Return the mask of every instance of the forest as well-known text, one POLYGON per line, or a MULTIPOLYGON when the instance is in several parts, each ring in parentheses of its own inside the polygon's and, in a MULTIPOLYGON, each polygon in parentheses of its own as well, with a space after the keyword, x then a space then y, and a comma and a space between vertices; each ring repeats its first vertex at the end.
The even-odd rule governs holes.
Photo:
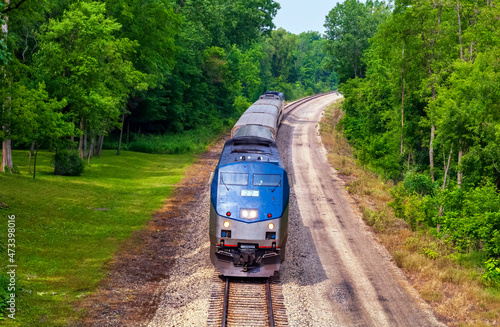
MULTIPOLYGON (((183 154, 199 153, 234 124, 240 115, 266 90, 282 91, 288 100, 337 89, 344 95, 339 129, 352 145, 357 163, 392 186, 392 210, 414 232, 424 238, 430 235, 439 247, 423 253, 433 261, 443 247, 449 255, 475 257, 482 288, 500 288, 500 8, 495 0, 397 0, 393 2, 348 0, 336 4, 325 18, 326 33, 306 32, 296 35, 275 27, 273 20, 280 8, 279 1, 269 0, 77 0, 0 0, 0 99, 1 178, 11 187, 2 194, 25 218, 18 232, 32 243, 33 255, 24 255, 24 270, 33 271, 48 281, 24 281, 35 290, 57 283, 49 279, 57 273, 45 267, 46 251, 64 247, 70 239, 76 247, 64 255, 78 255, 78 259, 62 261, 58 270, 84 269, 79 256, 85 257, 93 241, 112 245, 97 261, 103 265, 115 250, 114 246, 131 235, 130 230, 139 229, 165 197, 164 189, 143 186, 141 196, 136 196, 134 175, 142 175, 142 186, 154 171, 162 173, 165 185, 178 183, 183 173, 174 169, 187 166, 193 161, 183 154), (83 168, 92 168, 71 185, 51 172, 73 175, 57 165, 59 158, 80 173, 83 168), (111 224, 106 234, 81 237, 81 231, 95 231, 105 217, 111 224), (89 194, 95 203, 109 198, 113 205, 87 205, 89 194), (36 179, 37 155, 46 175, 36 179), (118 207, 119 216, 108 210, 96 211, 92 208, 118 207), (84 219, 75 220, 79 208, 86 208, 84 219), (48 235, 57 235, 58 243, 50 243, 48 235), (115 163, 119 170, 100 160, 104 158, 115 163), (56 188, 49 202, 45 192, 56 188), (132 214, 135 208, 142 208, 141 215, 132 214), (175 182, 167 173, 175 170, 175 182), (133 161, 138 166, 124 164, 125 160, 133 161), (92 187, 99 180, 105 187, 92 187), (33 196, 26 197, 26 190, 33 190, 33 196), (64 232, 52 233, 63 225, 64 232), (134 205, 136 197, 145 203, 134 205), (119 178, 106 179, 115 172, 119 178), (168 161, 169 168, 158 169, 168 161), (180 157, 160 156, 172 153, 180 157)), ((98 275, 102 270, 77 271, 82 280, 98 275)), ((97 276, 90 286, 83 282, 79 290, 92 290, 98 282, 97 276)), ((28 308, 34 297, 23 293, 28 308)), ((69 304, 64 314, 75 315, 69 304)), ((2 293, 0 297, 0 314, 3 309, 2 293)), ((47 301, 46 307, 59 307, 47 301)), ((0 282, 7 280, 0 273, 0 282)))
POLYGON ((484 270, 483 283, 491 286, 500 284, 500 20, 500 9, 495 1, 474 1, 398 0, 389 6, 380 2, 348 0, 333 9, 327 18, 327 51, 341 83, 339 87, 345 98, 342 107, 345 114, 339 126, 355 149, 359 163, 398 185, 392 191, 394 199, 391 204, 397 216, 405 220, 414 231, 427 231, 459 253, 479 253, 484 270))
POLYGON ((37 1, 13 0, 0 2, 2 28, 0 63, 3 74, 0 90, 2 100, 0 140, 3 144, 1 171, 17 172, 16 163, 12 162, 11 149, 28 149, 35 158, 39 148, 61 152, 65 149, 74 149, 84 161, 101 154, 102 149, 124 149, 152 153, 182 153, 202 151, 212 138, 231 126, 241 113, 266 90, 284 91, 288 100, 336 88, 336 74, 326 67, 326 55, 323 51, 325 40, 317 31, 295 35, 274 27, 272 20, 280 6, 273 0, 204 1, 200 0, 104 1, 37 1))

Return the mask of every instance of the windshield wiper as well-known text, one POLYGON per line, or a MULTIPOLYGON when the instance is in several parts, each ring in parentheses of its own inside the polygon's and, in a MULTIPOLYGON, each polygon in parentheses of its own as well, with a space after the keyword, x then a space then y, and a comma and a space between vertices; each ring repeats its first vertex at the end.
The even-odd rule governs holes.
POLYGON ((226 188, 228 192, 229 190, 229 189, 227 185, 226 184, 223 179, 223 175, 221 175, 221 182, 226 188))
POLYGON ((271 192, 274 192, 277 187, 280 186, 281 182, 282 181, 278 182, 278 183, 273 189, 271 192))

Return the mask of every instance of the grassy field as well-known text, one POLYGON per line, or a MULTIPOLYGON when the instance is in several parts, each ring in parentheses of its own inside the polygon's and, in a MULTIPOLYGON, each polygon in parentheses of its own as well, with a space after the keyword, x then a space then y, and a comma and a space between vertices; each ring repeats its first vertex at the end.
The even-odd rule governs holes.
POLYGON ((393 199, 389 191, 395 186, 390 182, 386 182, 373 173, 357 164, 352 148, 336 126, 343 115, 338 103, 329 107, 321 124, 322 141, 328 150, 328 158, 330 163, 346 181, 346 189, 356 200, 365 221, 374 231, 392 255, 395 262, 405 272, 413 286, 432 307, 438 318, 449 326, 499 326, 500 316, 500 289, 491 287, 487 288, 482 284, 480 276, 484 271, 484 255, 476 252, 460 254, 455 252, 451 247, 424 230, 412 231, 405 222, 395 217, 393 210, 387 205, 393 199))
POLYGON ((9 206, 0 210, 0 286, 6 286, 7 244, 7 217, 15 214, 16 228, 15 235, 16 249, 15 258, 17 281, 16 322, 10 319, 0 320, 0 325, 13 326, 52 326, 69 325, 82 314, 74 309, 75 302, 93 291, 100 280, 106 276, 106 265, 123 240, 130 236, 133 231, 142 228, 155 210, 160 208, 165 198, 171 194, 174 184, 180 180, 186 167, 194 161, 194 155, 157 155, 123 151, 120 156, 116 156, 114 151, 104 151, 102 157, 91 160, 91 164, 80 177, 65 177, 53 175, 50 152, 39 152, 36 181, 27 173, 28 151, 13 151, 13 161, 20 169, 20 174, 0 174, 0 201, 9 206))

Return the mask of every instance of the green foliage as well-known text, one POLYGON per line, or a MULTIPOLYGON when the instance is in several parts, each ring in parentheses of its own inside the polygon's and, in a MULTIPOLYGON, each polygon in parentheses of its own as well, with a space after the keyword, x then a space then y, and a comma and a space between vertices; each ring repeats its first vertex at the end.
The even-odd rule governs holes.
POLYGON ((424 249, 423 250, 423 254, 427 257, 434 260, 435 259, 438 257, 438 253, 432 249, 426 248, 424 249))
POLYGON ((438 211, 438 199, 432 196, 436 193, 435 185, 428 176, 409 171, 405 176, 404 180, 391 190, 391 194, 394 199, 389 204, 393 209, 397 217, 403 219, 408 223, 412 230, 417 230, 419 227, 436 226, 434 221, 438 211))
MULTIPOLYGON (((0 33, 1 37, 0 38, 0 67, 1 67, 6 64, 9 59, 9 53, 6 46, 4 39, 3 30, 0 33)), ((0 14, 0 25, 6 24, 4 18, 2 14, 0 14)), ((5 3, 1 2, 3 3, 0 3, 0 10, 3 10, 5 6, 5 3)))
POLYGON ((79 176, 83 173, 85 164, 76 151, 66 150, 61 150, 56 152, 53 159, 54 163, 54 175, 75 176, 79 176))
POLYGON ((181 16, 175 12, 174 4, 170 1, 164 0, 143 1, 133 0, 121 0, 119 1, 107 1, 105 2, 109 15, 116 19, 122 26, 119 32, 120 36, 125 39, 131 40, 137 44, 133 52, 129 52, 127 55, 134 65, 134 68, 145 74, 145 80, 149 87, 159 87, 162 82, 171 75, 175 64, 175 55, 176 51, 175 38, 178 35, 181 22, 181 16))
POLYGON ((411 171, 406 173, 403 182, 405 190, 408 194, 416 193, 422 196, 428 195, 433 196, 435 193, 435 184, 429 176, 411 171))
POLYGON ((485 272, 482 277, 483 283, 487 286, 500 286, 500 260, 496 259, 490 259, 485 262, 485 272))
POLYGON ((500 257, 500 195, 493 184, 489 184, 484 186, 475 188, 468 191, 457 190, 448 192, 445 196, 446 203, 444 215, 437 220, 443 225, 443 234, 447 235, 448 241, 452 242, 457 250, 464 251, 471 249, 481 249, 491 258, 496 258, 500 257))
MULTIPOLYGON (((500 9, 487 3, 461 2, 459 9, 454 3, 429 1, 396 1, 392 13, 382 19, 367 47, 362 47, 363 37, 352 32, 361 33, 365 27, 357 19, 341 20, 354 14, 363 18, 363 6, 354 0, 335 7, 327 19, 330 54, 339 49, 336 67, 366 67, 366 78, 348 80, 339 87, 345 97, 342 107, 345 114, 340 125, 350 142, 354 145, 359 161, 383 176, 397 182, 402 180, 392 192, 394 199, 391 204, 397 216, 405 220, 413 230, 430 228, 435 235, 444 239, 461 253, 476 251, 483 253, 486 259, 498 259, 500 255, 499 191, 500 183, 500 106, 500 66, 498 62, 500 51, 500 21, 494 18, 500 14, 500 9), (359 64, 354 61, 353 51, 355 47, 363 48, 363 55, 359 64), (345 42, 354 35, 358 35, 359 40, 353 43, 345 42)), ((339 70, 340 79, 365 75, 352 73, 342 75, 339 70)))
POLYGON ((74 125, 66 121, 65 116, 61 111, 66 105, 66 100, 58 101, 50 98, 45 88, 45 84, 41 83, 35 88, 31 89, 19 83, 14 83, 9 90, 7 101, 3 103, 10 108, 1 115, 1 121, 4 126, 8 126, 9 134, 3 135, 4 131, 0 131, 0 141, 7 137, 22 144, 28 144, 35 141, 40 144, 45 142, 49 145, 55 145, 60 142, 62 138, 73 135, 74 131, 74 125))
POLYGON ((130 91, 134 89, 145 89, 144 75, 133 67, 133 63, 126 57, 134 52, 138 44, 126 38, 120 38, 115 36, 122 26, 113 18, 107 17, 104 3, 79 1, 73 4, 64 13, 61 19, 54 19, 43 25, 39 36, 40 44, 40 49, 36 57, 36 65, 38 74, 45 82, 50 93, 57 98, 66 100, 76 124, 82 123, 85 130, 103 132, 116 123, 130 91))
POLYGON ((348 0, 338 4, 331 10, 326 18, 325 24, 327 40, 328 40, 326 50, 330 57, 329 66, 335 69, 341 82, 345 82, 348 78, 365 77, 366 65, 361 60, 363 53, 369 46, 369 40, 374 34, 379 24, 385 20, 389 12, 389 8, 384 2, 374 1, 368 1, 364 3, 354 0, 348 0))

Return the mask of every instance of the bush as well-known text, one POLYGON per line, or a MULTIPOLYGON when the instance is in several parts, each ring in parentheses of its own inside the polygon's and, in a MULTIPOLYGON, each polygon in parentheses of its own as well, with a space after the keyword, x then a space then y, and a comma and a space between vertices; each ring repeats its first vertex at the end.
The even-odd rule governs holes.
POLYGON ((485 262, 485 266, 486 270, 482 277, 483 283, 487 286, 500 286, 500 260, 492 259, 490 259, 485 262))
POLYGON ((488 184, 468 191, 462 191, 458 192, 454 191, 450 192, 451 195, 460 193, 461 203, 454 206, 445 207, 445 212, 440 222, 443 227, 443 234, 448 236, 448 241, 453 243, 456 250, 463 252, 473 249, 481 250, 485 252, 489 258, 496 258, 500 257, 500 195, 497 191, 496 186, 492 184, 488 184))
MULTIPOLYGON (((405 178, 405 181, 399 184, 391 190, 391 194, 394 200, 389 203, 389 206, 393 208, 396 216, 406 221, 414 232, 416 230, 421 226, 426 227, 426 226, 433 227, 437 226, 434 219, 438 212, 437 199, 429 195, 422 196, 415 188, 410 186, 410 190, 406 188, 405 178)), ((423 192, 423 194, 428 194, 428 192, 423 192)))
POLYGON ((420 174, 413 172, 409 172, 405 174, 403 183, 406 190, 407 194, 417 193, 422 196, 429 195, 433 196, 434 194, 435 187, 434 183, 430 177, 426 175, 420 174))
POLYGON ((64 150, 60 151, 57 151, 54 157, 54 174, 58 175, 73 176, 80 176, 84 169, 84 164, 83 160, 79 156, 78 152, 69 150, 64 150))

